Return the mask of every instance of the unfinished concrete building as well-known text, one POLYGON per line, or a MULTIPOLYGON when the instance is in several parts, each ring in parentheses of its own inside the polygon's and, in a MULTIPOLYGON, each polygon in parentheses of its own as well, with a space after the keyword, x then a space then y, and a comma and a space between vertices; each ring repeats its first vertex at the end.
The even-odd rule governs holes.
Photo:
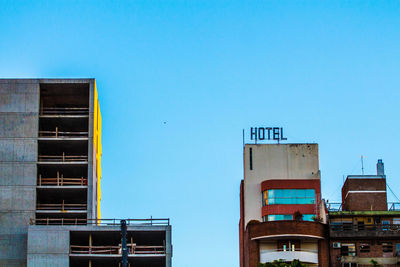
MULTIPOLYGON (((120 220, 114 221, 101 220, 100 214, 101 142, 101 118, 95 79, 0 79, 0 266, 118 266, 120 262, 121 235, 119 226, 120 220)), ((129 262, 137 266, 171 266, 170 224, 165 219, 159 226, 153 218, 149 221, 140 221, 128 220, 129 262)))

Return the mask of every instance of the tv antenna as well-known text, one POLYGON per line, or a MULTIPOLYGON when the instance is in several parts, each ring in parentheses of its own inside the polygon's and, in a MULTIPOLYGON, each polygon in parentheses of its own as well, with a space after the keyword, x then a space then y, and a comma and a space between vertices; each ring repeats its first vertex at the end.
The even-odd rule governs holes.
POLYGON ((364 175, 364 166, 363 159, 363 155, 361 155, 361 163, 362 175, 364 175))

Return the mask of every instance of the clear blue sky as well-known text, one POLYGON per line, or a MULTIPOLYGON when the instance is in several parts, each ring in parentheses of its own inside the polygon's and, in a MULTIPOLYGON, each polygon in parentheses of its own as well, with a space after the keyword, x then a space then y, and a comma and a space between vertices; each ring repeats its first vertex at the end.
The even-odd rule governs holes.
POLYGON ((227 267, 238 266, 239 185, 242 175, 242 129, 260 125, 284 126, 290 142, 317 142, 320 146, 320 162, 323 196, 332 200, 339 200, 342 175, 361 173, 360 155, 364 155, 366 173, 375 173, 375 164, 378 157, 384 160, 389 185, 400 195, 399 149, 400 63, 400 1, 394 1, 193 1, 34 1, 0 0, 0 76, 22 78, 95 77, 97 81, 103 118, 103 148, 102 217, 170 217, 173 225, 174 267, 227 267))

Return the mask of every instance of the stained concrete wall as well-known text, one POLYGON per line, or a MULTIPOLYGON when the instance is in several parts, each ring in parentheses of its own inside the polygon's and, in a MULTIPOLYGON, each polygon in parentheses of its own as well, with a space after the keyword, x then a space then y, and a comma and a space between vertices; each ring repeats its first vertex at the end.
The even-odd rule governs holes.
MULTIPOLYGON (((51 226, 31 225, 28 232, 27 263, 27 267, 62 267, 69 266, 70 231, 94 232, 98 231, 102 232, 111 231, 120 231, 120 226, 116 225, 112 226, 99 226, 93 225, 71 226, 51 226)), ((127 230, 130 231, 165 231, 166 235, 166 267, 172 267, 172 254, 171 231, 171 226, 154 226, 138 225, 136 226, 128 225, 127 230)))
POLYGON ((28 231, 27 264, 28 267, 64 267, 69 266, 69 259, 70 233, 68 227, 62 226, 30 226, 28 231))
POLYGON ((277 179, 320 179, 318 148, 318 144, 257 144, 259 145, 246 144, 244 150, 244 219, 244 227, 246 227, 247 223, 252 220, 262 221, 261 211, 262 207, 262 202, 261 183, 266 180, 277 179), (252 151, 252 171, 250 168, 250 148, 252 151))
POLYGON ((38 80, 21 79, 15 80, 0 80, 0 266, 26 266, 27 232, 30 219, 35 217, 36 189, 36 168, 39 100, 39 84, 38 80))

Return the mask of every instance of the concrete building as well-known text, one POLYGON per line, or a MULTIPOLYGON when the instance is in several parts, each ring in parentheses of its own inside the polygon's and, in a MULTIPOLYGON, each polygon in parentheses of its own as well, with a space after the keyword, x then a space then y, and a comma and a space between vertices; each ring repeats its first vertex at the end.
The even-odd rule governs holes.
POLYGON ((386 177, 384 173, 384 166, 382 160, 377 161, 377 175, 349 175, 346 180, 342 188, 342 204, 338 207, 329 203, 330 245, 330 253, 332 266, 371 266, 371 260, 375 260, 380 264, 384 266, 396 266, 400 265, 400 207, 399 203, 387 203, 386 181, 386 177))
POLYGON ((244 179, 241 183, 240 194, 240 215, 239 228, 240 250, 240 267, 257 267, 258 263, 270 262, 281 259, 288 262, 298 258, 309 266, 329 266, 326 216, 326 212, 321 199, 321 193, 318 148, 318 144, 246 144, 244 148, 244 179))
MULTIPOLYGON (((101 145, 101 118, 95 79, 0 79, 0 266, 118 266, 119 251, 114 248, 118 245, 118 221, 104 226, 100 216, 101 145), (88 251, 77 251, 74 246, 89 246, 88 251), (109 246, 99 251, 95 246, 109 246), (104 256, 101 251, 105 252, 113 256, 104 256), (108 243, 100 240, 113 240, 108 243), (104 259, 106 263, 101 262, 100 258, 104 259)), ((154 219, 135 227, 134 221, 129 221, 128 234, 131 238, 130 262, 142 261, 153 266, 171 266, 170 222, 158 226, 153 224, 154 219)))

